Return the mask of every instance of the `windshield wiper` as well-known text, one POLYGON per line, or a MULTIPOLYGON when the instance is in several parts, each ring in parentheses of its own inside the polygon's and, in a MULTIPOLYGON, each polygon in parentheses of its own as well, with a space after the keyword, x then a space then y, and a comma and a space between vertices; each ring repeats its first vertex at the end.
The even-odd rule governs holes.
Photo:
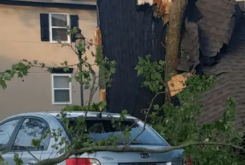
POLYGON ((149 145, 151 144, 138 142, 134 142, 129 145, 149 145))

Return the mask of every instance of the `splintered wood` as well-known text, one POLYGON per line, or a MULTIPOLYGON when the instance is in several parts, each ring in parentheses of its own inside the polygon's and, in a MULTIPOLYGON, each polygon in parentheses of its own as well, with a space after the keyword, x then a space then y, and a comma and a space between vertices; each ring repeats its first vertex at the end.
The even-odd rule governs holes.
POLYGON ((173 1, 174 0, 137 0, 137 4, 140 5, 149 4, 151 6, 156 4, 157 5, 157 9, 155 10, 154 15, 155 17, 162 18, 162 19, 164 22, 164 24, 168 22, 168 16, 170 7, 173 1))
POLYGON ((101 44, 101 32, 99 28, 96 28, 94 32, 94 36, 95 44, 96 46, 100 46, 101 44))
POLYGON ((181 74, 173 76, 169 82, 168 80, 168 87, 171 97, 172 97, 179 93, 180 92, 186 87, 185 84, 186 81, 189 76, 193 76, 191 75, 193 74, 187 73, 185 76, 181 74))
MULTIPOLYGON (((102 72, 101 73, 101 69, 99 72, 100 76, 99 76, 100 92, 100 101, 102 101, 106 102, 106 90, 104 86, 105 85, 100 85, 103 84, 104 84, 104 76, 102 72)), ((101 46, 101 32, 99 28, 96 28, 94 32, 94 38, 95 46, 97 47, 101 46)), ((96 52, 97 54, 102 52, 96 52)))
POLYGON ((169 10, 172 3, 172 0, 153 0, 153 4, 157 4, 157 8, 158 7, 156 14, 155 12, 155 16, 157 15, 161 17, 165 25, 169 20, 169 16, 168 18, 169 12, 169 10))

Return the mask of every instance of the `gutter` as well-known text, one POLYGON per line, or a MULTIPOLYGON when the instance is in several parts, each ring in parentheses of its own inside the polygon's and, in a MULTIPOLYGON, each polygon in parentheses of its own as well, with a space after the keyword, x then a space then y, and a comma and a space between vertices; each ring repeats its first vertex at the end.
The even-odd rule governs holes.
POLYGON ((49 7, 60 8, 75 9, 92 10, 96 10, 96 2, 89 1, 85 1, 78 3, 79 2, 69 3, 62 3, 56 0, 57 1, 49 2, 43 2, 40 0, 41 1, 25 0, 0 0, 0 5, 7 5, 22 6, 39 7, 49 7))

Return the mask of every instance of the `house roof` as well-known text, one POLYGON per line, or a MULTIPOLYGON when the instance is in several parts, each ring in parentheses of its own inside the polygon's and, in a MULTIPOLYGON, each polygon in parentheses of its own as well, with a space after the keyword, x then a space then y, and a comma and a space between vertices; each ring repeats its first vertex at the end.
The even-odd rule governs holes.
POLYGON ((233 32, 236 22, 239 8, 235 0, 228 0, 230 1, 224 0, 198 0, 195 2, 196 9, 194 8, 189 15, 201 15, 195 20, 186 20, 185 28, 182 41, 181 48, 186 51, 186 53, 191 57, 185 58, 182 57, 180 61, 180 65, 178 66, 178 70, 185 71, 189 70, 199 64, 199 55, 200 57, 199 46, 201 51, 202 57, 202 62, 208 65, 212 65, 215 60, 216 56, 219 55, 220 51, 224 44, 228 44, 233 32))
POLYGON ((216 75, 217 80, 213 87, 209 91, 202 95, 201 100, 204 105, 204 108, 201 115, 198 120, 201 122, 211 122, 218 119, 222 116, 224 110, 227 103, 227 98, 234 97, 237 104, 237 124, 241 125, 245 120, 245 73, 242 71, 245 70, 245 20, 241 11, 235 0, 226 1, 226 0, 199 0, 195 3, 202 16, 202 17, 196 21, 192 22, 188 21, 185 24, 185 28, 181 45, 181 48, 186 51, 189 59, 187 61, 183 56, 180 60, 180 64, 186 63, 189 67, 182 67, 185 65, 179 65, 179 69, 190 71, 191 65, 199 64, 199 60, 202 62, 204 75, 216 75))
POLYGON ((224 43, 227 44, 231 38, 235 23, 235 8, 236 4, 235 0, 201 0, 197 0, 196 4, 201 13, 202 13, 203 17, 197 21, 197 23, 199 27, 200 45, 202 52, 203 56, 210 57, 215 57, 222 47, 224 43))
POLYGON ((245 71, 244 73, 245 67, 245 19, 242 17, 236 27, 233 35, 228 46, 226 53, 221 54, 224 56, 220 59, 219 63, 214 66, 204 68, 204 73, 208 75, 215 75, 217 80, 213 87, 209 91, 203 95, 201 99, 205 106, 202 114, 199 120, 201 122, 210 122, 220 118, 224 110, 226 103, 226 99, 231 97, 235 99, 237 107, 237 124, 242 125, 244 124, 245 120, 245 71))
MULTIPOLYGON (((186 51, 188 58, 185 55, 180 58, 180 63, 177 69, 184 71, 190 71, 192 67, 194 67, 201 62, 204 74, 209 75, 216 75, 217 80, 213 87, 209 91, 202 95, 201 100, 204 106, 201 116, 198 119, 199 122, 211 122, 221 118, 227 103, 227 98, 231 97, 235 99, 237 104, 237 124, 241 125, 245 124, 245 67, 245 20, 240 8, 235 0, 198 0, 195 4, 202 16, 196 21, 186 21, 182 39, 181 48, 186 51)), ((195 12, 191 13, 195 15, 195 12)))

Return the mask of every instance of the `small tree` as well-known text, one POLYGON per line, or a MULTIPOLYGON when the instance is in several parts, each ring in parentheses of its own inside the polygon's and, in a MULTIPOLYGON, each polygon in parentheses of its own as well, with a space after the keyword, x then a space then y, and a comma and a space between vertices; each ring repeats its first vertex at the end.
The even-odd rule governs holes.
MULTIPOLYGON (((122 111, 120 118, 111 118, 111 122, 113 126, 123 131, 122 135, 118 136, 112 135, 105 139, 95 142, 88 136, 89 132, 86 123, 87 111, 97 111, 104 110, 106 104, 102 102, 98 103, 92 103, 92 99, 95 92, 98 88, 96 81, 100 76, 104 76, 104 83, 109 87, 111 80, 111 76, 115 71, 115 62, 102 57, 99 52, 98 54, 91 53, 95 58, 95 63, 91 64, 87 62, 87 57, 81 58, 75 50, 79 50, 81 52, 88 51, 92 44, 91 42, 80 43, 79 42, 74 45, 61 45, 70 47, 78 57, 78 63, 72 66, 77 66, 79 70, 73 77, 77 82, 84 85, 84 88, 90 90, 90 95, 89 100, 85 106, 74 105, 65 107, 60 113, 59 116, 69 134, 73 135, 72 141, 68 141, 63 137, 61 137, 61 130, 49 130, 39 139, 33 139, 32 145, 37 147, 44 138, 48 135, 55 139, 56 144, 52 146, 59 155, 55 158, 51 158, 43 160, 36 158, 37 162, 35 165, 51 165, 59 163, 74 155, 99 151, 128 152, 139 152, 162 153, 171 151, 177 149, 185 148, 185 155, 191 155, 196 163, 208 165, 219 164, 237 164, 241 163, 239 157, 230 149, 244 150, 239 144, 241 138, 241 134, 235 130, 234 123, 235 105, 233 100, 229 98, 228 106, 221 120, 208 124, 200 124, 195 121, 196 117, 201 113, 201 107, 197 100, 198 95, 208 89, 214 82, 214 77, 196 76, 188 78, 187 86, 178 96, 181 102, 181 106, 175 106, 169 103, 162 105, 154 104, 155 99, 166 92, 161 92, 166 85, 161 76, 164 71, 165 61, 151 61, 149 54, 146 58, 139 58, 139 64, 135 67, 139 75, 143 75, 145 79, 141 86, 147 87, 156 94, 149 104, 148 108, 141 110, 145 115, 144 126, 141 132, 129 141, 131 127, 122 127, 122 123, 125 119, 126 110, 122 111), (144 132, 148 118, 153 127, 166 139, 173 145, 161 150, 156 150, 129 146, 144 132), (66 117, 67 111, 84 111, 86 116, 78 117, 75 123, 70 124, 66 117), (97 75, 91 66, 96 65, 102 70, 103 75, 97 75), (117 147, 118 141, 124 139, 124 143, 122 147, 117 147), (164 111, 165 117, 158 116, 160 111, 164 111), (214 158, 215 154, 219 159, 214 158)), ((6 82, 11 80, 14 76, 22 77, 28 75, 29 68, 36 67, 47 68, 49 71, 52 66, 46 66, 46 64, 36 61, 23 60, 17 64, 14 64, 11 69, 5 71, 0 73, 0 84, 3 88, 7 87, 6 82)), ((17 165, 23 165, 21 155, 15 154, 14 159, 17 165)), ((66 60, 58 66, 66 71, 70 66, 66 60)), ((77 31, 76 27, 75 29, 68 29, 69 34, 74 35, 77 31)), ((0 162, 5 162, 1 158, 0 162)))

